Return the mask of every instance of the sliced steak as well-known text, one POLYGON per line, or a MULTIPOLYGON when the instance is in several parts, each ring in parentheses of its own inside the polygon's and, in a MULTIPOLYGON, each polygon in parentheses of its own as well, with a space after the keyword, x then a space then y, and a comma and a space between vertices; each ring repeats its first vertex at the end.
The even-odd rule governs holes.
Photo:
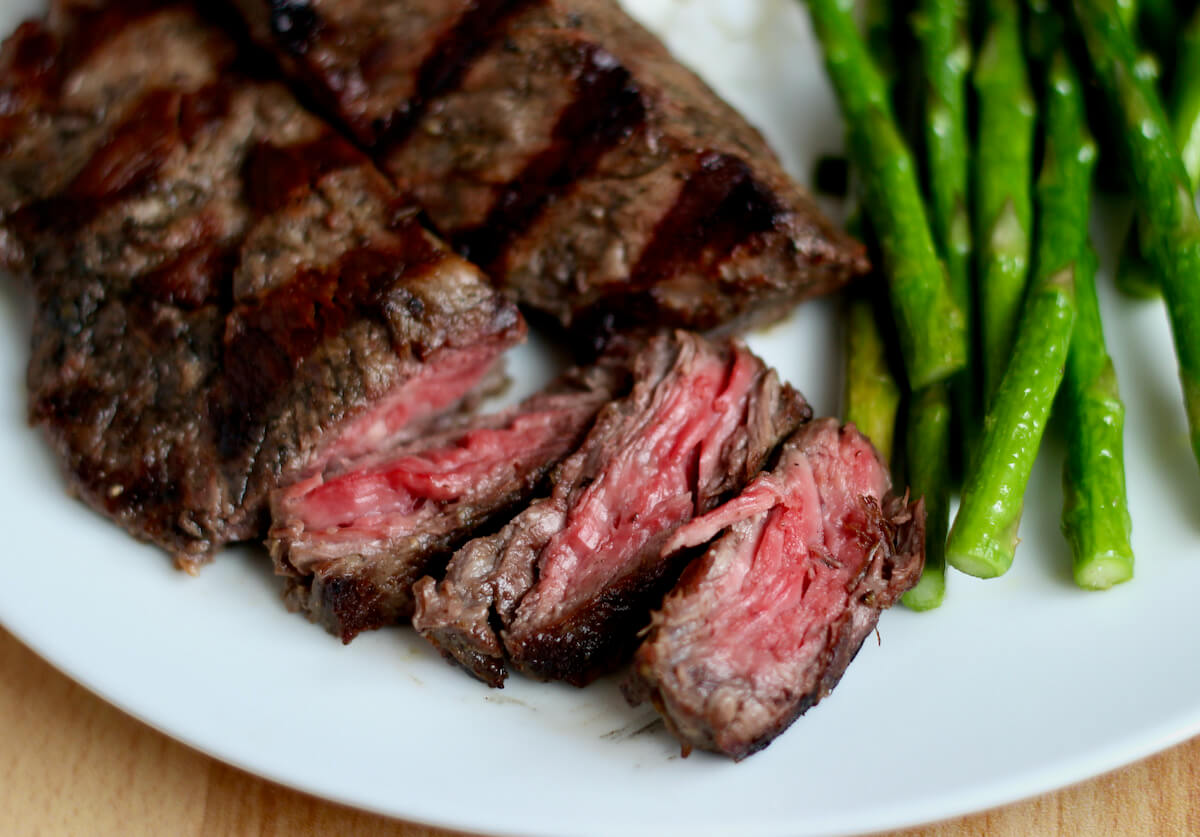
POLYGON ((551 468, 577 448, 603 406, 626 390, 629 370, 615 357, 589 367, 571 369, 544 391, 501 413, 461 420, 421 439, 336 467, 275 493, 272 504, 273 520, 269 544, 278 571, 289 578, 289 602, 348 642, 360 632, 411 618, 413 606, 411 585, 425 574, 440 573, 452 552, 488 523, 506 520, 530 499, 551 468))
POLYGON ((495 535, 471 541, 453 556, 441 584, 428 577, 417 582, 414 626, 446 654, 495 687, 502 684, 508 663, 533 677, 583 684, 626 659, 649 612, 676 578, 680 562, 663 559, 663 544, 677 528, 740 490, 762 467, 777 443, 811 415, 803 399, 738 342, 715 344, 691 333, 678 332, 654 338, 635 356, 632 392, 604 409, 581 447, 556 470, 549 495, 528 507, 495 535))
POLYGON ((0 50, 0 259, 32 284, 37 310, 28 380, 32 416, 55 446, 77 493, 137 536, 160 544, 186 566, 204 561, 223 543, 263 532, 268 491, 348 447, 355 448, 458 401, 524 332, 519 315, 478 272, 428 234, 366 157, 299 106, 285 87, 264 81, 245 65, 229 37, 185 2, 56 0, 46 20, 25 22, 0 50))
POLYGON ((651 620, 648 636, 635 655, 633 669, 624 689, 631 702, 651 701, 683 744, 685 754, 694 746, 740 759, 766 746, 799 716, 832 690, 885 609, 918 581, 924 558, 924 507, 890 493, 889 474, 868 441, 851 426, 839 428, 835 420, 825 419, 804 426, 783 446, 776 469, 754 480, 739 498, 677 530, 666 551, 697 546, 724 532, 686 572, 651 620))
POLYGON ((255 39, 276 55, 293 79, 318 98, 426 211, 437 229, 523 303, 558 319, 579 342, 631 327, 732 328, 754 318, 782 316, 793 301, 832 289, 866 268, 863 249, 828 224, 808 195, 789 179, 760 135, 695 76, 673 59, 663 45, 609 0, 235 0, 255 39))

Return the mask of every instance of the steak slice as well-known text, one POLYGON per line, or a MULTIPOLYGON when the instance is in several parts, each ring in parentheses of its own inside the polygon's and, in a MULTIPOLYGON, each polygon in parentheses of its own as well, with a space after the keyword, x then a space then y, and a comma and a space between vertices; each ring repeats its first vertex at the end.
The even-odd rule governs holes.
POLYGON ((507 663, 539 679, 563 679, 580 686, 625 660, 649 611, 675 580, 680 561, 664 560, 662 545, 679 526, 711 509, 743 487, 760 470, 777 443, 811 415, 807 403, 739 342, 713 343, 691 333, 677 332, 652 338, 635 357, 632 392, 604 408, 580 449, 562 463, 553 477, 549 496, 535 502, 494 535, 471 541, 454 555, 441 584, 428 577, 416 583, 414 626, 448 657, 495 687, 503 684, 507 663))
POLYGON ((680 529, 667 545, 667 551, 698 546, 725 532, 692 564, 652 618, 647 638, 637 651, 625 691, 632 703, 651 700, 687 753, 693 746, 741 759, 766 746, 804 712, 832 690, 885 609, 918 581, 924 561, 924 508, 891 493, 888 472, 867 440, 851 426, 839 428, 835 419, 823 419, 804 426, 785 443, 774 471, 756 478, 739 498, 680 529))
POLYGON ((279 573, 289 577, 288 601, 347 642, 360 632, 412 618, 412 584, 426 574, 439 574, 453 551, 492 521, 504 521, 528 501, 552 467, 577 448, 603 406, 628 388, 628 368, 614 356, 593 366, 571 369, 545 390, 501 413, 459 420, 446 429, 316 475, 275 493, 269 546, 279 573))
POLYGON ((833 228, 806 193, 790 180, 761 136, 612 0, 235 0, 255 40, 275 54, 291 77, 319 100, 426 211, 437 229, 521 302, 560 321, 575 341, 602 339, 615 330, 638 327, 733 328, 755 318, 780 317, 799 299, 831 290, 867 268, 863 248, 833 228))
POLYGON ((32 285, 37 309, 28 379, 32 417, 52 442, 78 495, 139 537, 158 543, 186 567, 203 562, 222 544, 262 533, 269 490, 327 459, 457 403, 525 332, 519 313, 475 270, 427 233, 368 158, 299 106, 285 87, 259 78, 222 29, 204 20, 193 4, 158 0, 55 0, 46 19, 26 22, 0 47, 0 260, 32 285))

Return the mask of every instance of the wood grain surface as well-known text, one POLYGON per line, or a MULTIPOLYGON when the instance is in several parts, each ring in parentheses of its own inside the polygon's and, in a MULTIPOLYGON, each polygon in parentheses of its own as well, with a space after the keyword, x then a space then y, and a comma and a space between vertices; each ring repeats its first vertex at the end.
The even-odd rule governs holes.
MULTIPOLYGON (((0 809, 3 813, 3 835, 288 835, 347 835, 354 837, 449 837, 450 832, 382 818, 328 803, 243 773, 177 743, 106 704, 53 669, 0 628, 0 809)), ((1162 754, 1076 787, 986 813, 903 832, 904 837, 988 837, 1158 835, 1200 835, 1200 738, 1162 754)))

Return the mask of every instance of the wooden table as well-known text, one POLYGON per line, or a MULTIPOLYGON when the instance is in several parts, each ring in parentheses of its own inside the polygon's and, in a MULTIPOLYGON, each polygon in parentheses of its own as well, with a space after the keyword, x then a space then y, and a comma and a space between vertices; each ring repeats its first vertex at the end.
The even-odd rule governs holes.
MULTIPOLYGON (((65 678, 0 628, 0 806, 3 834, 174 835, 360 835, 402 837, 449 837, 449 833, 354 811, 285 789, 222 764, 177 743, 118 711, 65 678)), ((1169 752, 1076 787, 987 813, 903 833, 908 837, 961 837, 984 834, 990 837, 1160 835, 1200 835, 1200 742, 1198 738, 1169 752)))

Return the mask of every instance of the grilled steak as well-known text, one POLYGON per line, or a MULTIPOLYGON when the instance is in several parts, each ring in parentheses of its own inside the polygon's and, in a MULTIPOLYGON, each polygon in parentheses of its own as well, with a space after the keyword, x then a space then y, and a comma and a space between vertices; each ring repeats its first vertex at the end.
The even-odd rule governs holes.
POLYGON ((243 62, 230 39, 185 2, 57 0, 46 20, 24 23, 0 51, 0 258, 34 287, 37 311, 28 381, 32 416, 54 444, 79 495, 136 535, 161 545, 186 566, 203 561, 221 544, 261 533, 268 491, 330 458, 360 450, 459 400, 524 332, 519 315, 478 273, 423 230, 387 181, 362 154, 301 108, 284 87, 261 80, 243 62))
POLYGON ((473 534, 493 520, 504 520, 527 502, 551 468, 577 448, 602 407, 627 387, 628 371, 620 358, 610 357, 591 367, 571 369, 549 387, 503 413, 461 420, 424 438, 335 467, 276 493, 272 503, 273 521, 269 544, 279 572, 289 577, 289 601, 348 642, 358 633, 412 617, 412 584, 424 575, 440 572, 446 559, 473 534))
POLYGON ((623 661, 636 644, 636 633, 679 571, 678 561, 663 560, 663 544, 678 527, 740 490, 762 467, 777 443, 811 414, 803 399, 739 343, 713 344, 691 333, 678 332, 654 338, 635 356, 632 393, 602 410, 583 445, 556 470, 549 496, 532 504, 495 535, 472 541, 455 554, 440 585, 429 577, 417 582, 414 626, 446 655, 494 686, 502 685, 508 663, 539 679, 562 679, 580 685, 623 661))
POLYGON ((694 562, 652 618, 649 635, 637 652, 626 692, 633 703, 650 699, 688 752, 694 746, 740 759, 766 746, 800 715, 832 690, 885 609, 916 583, 924 562, 924 510, 890 493, 888 472, 867 440, 850 426, 839 428, 835 420, 825 419, 803 426, 783 447, 776 469, 755 479, 740 497, 676 531, 666 551, 701 545, 724 531, 701 558, 694 562))
POLYGON ((574 340, 602 339, 614 330, 645 326, 708 329, 737 326, 754 317, 783 315, 792 301, 829 290, 867 268, 862 248, 831 227, 808 196, 787 177, 759 134, 610 0, 235 0, 256 40, 274 53, 294 79, 318 98, 426 211, 437 229, 525 304, 560 321, 574 340))

